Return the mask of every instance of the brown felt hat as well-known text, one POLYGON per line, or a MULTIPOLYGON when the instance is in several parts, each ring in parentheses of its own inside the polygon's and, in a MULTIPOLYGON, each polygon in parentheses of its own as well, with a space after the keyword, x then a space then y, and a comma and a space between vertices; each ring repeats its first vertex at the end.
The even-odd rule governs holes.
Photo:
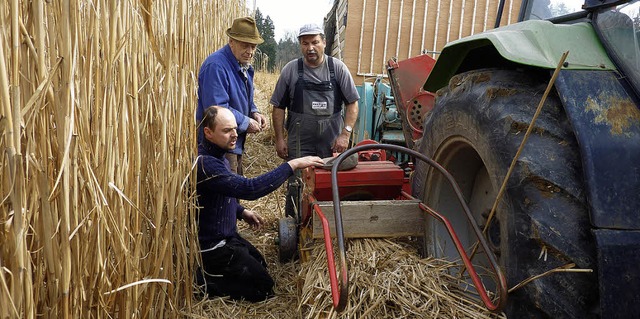
POLYGON ((232 27, 226 30, 226 34, 230 37, 238 41, 254 44, 260 44, 264 42, 256 26, 255 20, 251 17, 245 17, 241 18, 238 18, 233 21, 232 27))

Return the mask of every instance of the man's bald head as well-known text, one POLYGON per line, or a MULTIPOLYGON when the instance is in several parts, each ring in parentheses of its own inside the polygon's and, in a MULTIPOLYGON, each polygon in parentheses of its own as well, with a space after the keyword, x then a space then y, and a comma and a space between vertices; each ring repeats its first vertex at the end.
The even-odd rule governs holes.
POLYGON ((229 150, 234 149, 237 141, 237 126, 235 117, 231 111, 226 108, 218 106, 211 106, 204 111, 204 115, 202 123, 204 130, 205 138, 210 142, 224 149, 229 150))

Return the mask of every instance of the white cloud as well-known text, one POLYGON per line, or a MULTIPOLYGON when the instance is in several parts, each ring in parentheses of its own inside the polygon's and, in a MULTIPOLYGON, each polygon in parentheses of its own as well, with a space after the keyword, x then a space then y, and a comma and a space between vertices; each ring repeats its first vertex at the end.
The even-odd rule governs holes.
POLYGON ((315 23, 322 26, 324 18, 330 10, 334 0, 318 0, 314 1, 302 0, 247 0, 247 5, 250 9, 254 9, 254 4, 261 12, 264 17, 269 16, 274 24, 275 30, 275 40, 278 41, 283 37, 286 32, 292 32, 296 33, 302 25, 310 23, 315 23))

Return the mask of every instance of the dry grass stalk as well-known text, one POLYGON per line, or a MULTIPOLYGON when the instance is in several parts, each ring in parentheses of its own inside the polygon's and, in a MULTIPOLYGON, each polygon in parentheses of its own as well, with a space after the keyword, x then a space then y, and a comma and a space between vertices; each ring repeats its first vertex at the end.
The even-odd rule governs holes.
POLYGON ((592 273, 594 269, 576 269, 573 267, 577 266, 573 263, 568 263, 570 264, 563 265, 549 270, 541 274, 531 276, 522 281, 511 288, 507 291, 510 293, 536 280, 554 273, 561 272, 575 272, 592 273))
POLYGON ((173 318, 191 309, 192 271, 196 257, 188 252, 195 239, 189 218, 194 210, 191 173, 195 147, 193 115, 196 103, 197 72, 201 62, 209 53, 227 42, 224 32, 233 19, 245 14, 242 0, 120 2, 103 0, 28 1, 0 1, 0 116, 0 149, 4 150, 0 167, 0 317, 48 318, 133 317, 173 318))

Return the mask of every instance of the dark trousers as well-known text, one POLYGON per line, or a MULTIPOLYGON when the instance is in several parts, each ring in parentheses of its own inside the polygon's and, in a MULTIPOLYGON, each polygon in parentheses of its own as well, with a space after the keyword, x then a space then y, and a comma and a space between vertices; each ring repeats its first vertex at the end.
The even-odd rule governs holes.
MULTIPOLYGON (((252 244, 237 234, 236 236, 228 239, 225 245, 216 249, 202 253, 203 271, 198 270, 198 284, 204 284, 208 296, 229 296, 233 299, 238 300, 243 299, 253 302, 261 301, 273 296, 273 290, 274 282, 266 269, 267 265, 263 256, 252 244)), ((201 249, 206 250, 207 246, 201 249)))

